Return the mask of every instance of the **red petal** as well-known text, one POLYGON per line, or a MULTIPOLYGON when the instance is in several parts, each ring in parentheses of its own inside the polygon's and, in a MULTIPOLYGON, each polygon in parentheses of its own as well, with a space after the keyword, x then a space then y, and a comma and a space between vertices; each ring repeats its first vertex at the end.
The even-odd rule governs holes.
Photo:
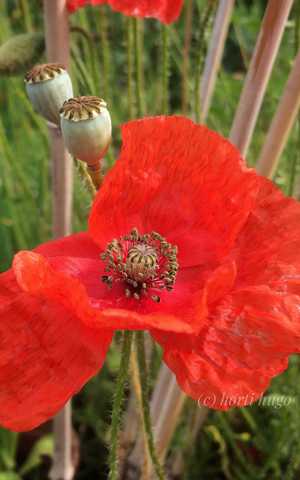
POLYGON ((14 273, 10 271, 0 276, 0 381, 1 385, 0 396, 0 423, 6 427, 16 431, 29 430, 50 418, 101 368, 113 334, 109 330, 95 331, 83 324, 74 313, 49 299, 43 298, 35 298, 27 293, 22 292, 16 283, 14 273))
POLYGON ((95 259, 99 260, 100 251, 98 245, 93 242, 93 241, 87 233, 78 233, 69 236, 49 241, 37 247, 34 251, 39 253, 47 257, 53 257, 66 256, 78 258, 84 258, 95 259))
POLYGON ((260 178, 261 184, 256 206, 249 216, 247 223, 240 233, 234 253, 235 258, 238 265, 238 274, 237 283, 239 287, 246 287, 252 285, 268 285, 276 291, 300 293, 300 230, 299 226, 300 214, 300 204, 293 199, 285 197, 281 191, 268 180, 260 178))
POLYGON ((207 323, 198 336, 168 334, 152 332, 153 336, 162 346, 165 352, 164 357, 167 364, 175 372, 179 383, 185 392, 210 407, 224 409, 234 406, 242 406, 252 402, 260 396, 267 387, 271 378, 280 373, 287 367, 288 354, 300 352, 300 314, 298 297, 274 292, 269 287, 261 286, 237 291, 227 295, 223 301, 212 309, 207 323))
POLYGON ((272 291, 267 285, 257 287, 250 287, 234 292, 223 301, 210 315, 211 327, 206 336, 203 349, 217 352, 221 349, 224 355, 233 357, 236 362, 251 368, 258 368, 262 365, 271 366, 273 362, 282 359, 300 351, 300 307, 299 297, 294 295, 285 295, 272 291))
POLYGON ((90 234, 103 250, 111 239, 128 233, 133 227, 137 227, 143 234, 154 230, 166 237, 168 241, 179 247, 179 262, 181 267, 212 263, 227 254, 244 224, 255 201, 258 178, 255 172, 246 168, 237 149, 222 137, 203 126, 197 125, 183 117, 157 117, 131 122, 122 127, 123 145, 121 156, 105 181, 94 203, 89 222, 90 234))
MULTIPOLYGON (((209 309, 211 309, 216 302, 225 296, 230 292, 234 284, 236 276, 236 266, 234 262, 227 262, 209 274, 207 272, 205 281, 202 275, 202 288, 196 291, 193 296, 188 297, 188 302, 173 306, 175 311, 189 322, 194 328, 194 333, 200 336, 181 333, 176 334, 170 330, 166 332, 152 331, 151 333, 155 338, 164 348, 171 349, 177 348, 187 350, 185 351, 193 350, 201 341, 202 336, 211 322, 208 316, 209 309)), ((186 289, 191 283, 191 279, 187 278, 186 289)), ((193 269, 186 269, 187 272, 195 270, 193 269)))
POLYGON ((239 368, 230 358, 225 357, 219 365, 212 362, 207 358, 194 352, 186 352, 178 350, 167 350, 164 354, 164 360, 172 371, 176 374, 177 380, 180 386, 186 394, 197 400, 200 404, 210 408, 225 410, 235 406, 242 407, 251 404, 262 396, 269 384, 271 377, 276 374, 280 373, 288 366, 286 361, 277 362, 273 367, 273 371, 269 372, 267 368, 262 367, 257 369, 239 368))
POLYGON ((176 20, 180 14, 183 4, 183 0, 109 0, 108 4, 109 3, 114 10, 119 11, 126 15, 133 16, 142 17, 153 17, 159 20, 164 23, 170 23, 176 20))
MULTIPOLYGON (((155 310, 156 304, 151 300, 146 303, 126 299, 123 290, 120 297, 118 289, 114 289, 110 292, 106 285, 101 281, 101 269, 103 269, 103 262, 98 260, 70 257, 51 257, 47 259, 41 255, 33 252, 23 251, 16 255, 13 264, 18 283, 23 290, 39 298, 48 299, 63 306, 80 318, 83 323, 92 328, 98 329, 148 329, 152 328, 171 331, 192 333, 196 327, 191 325, 186 321, 175 315, 173 306, 166 305, 165 310, 159 308, 155 310), (146 308, 144 304, 152 306, 152 310, 146 308)), ((181 299, 182 309, 186 302, 186 285, 177 293, 181 299)), ((196 304, 200 318, 202 297, 200 291, 198 295, 200 299, 196 304)), ((197 283, 197 278, 194 285, 190 284, 193 295, 195 293, 193 289, 197 283)), ((191 281, 190 273, 187 280, 191 281)))
POLYGON ((86 5, 97 5, 107 3, 115 10, 129 16, 146 17, 154 17, 164 23, 170 23, 176 20, 180 14, 183 4, 183 0, 67 0, 67 5, 70 12, 73 12, 79 8, 86 5))

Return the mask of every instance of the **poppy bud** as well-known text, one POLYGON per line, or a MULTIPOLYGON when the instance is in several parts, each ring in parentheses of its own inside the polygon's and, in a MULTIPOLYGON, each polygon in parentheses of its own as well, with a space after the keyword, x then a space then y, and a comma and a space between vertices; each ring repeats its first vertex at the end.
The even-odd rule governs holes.
POLYGON ((111 118, 105 101, 95 96, 84 96, 71 99, 65 102, 61 110, 61 128, 66 147, 73 156, 87 164, 89 172, 96 186, 99 186, 100 180, 100 164, 110 145, 112 128, 111 123, 111 118))
POLYGON ((38 60, 45 50, 45 45, 44 34, 37 32, 32 33, 18 34, 10 38, 0 46, 0 75, 15 75, 24 74, 28 68, 31 68, 38 60))
POLYGON ((72 83, 68 73, 63 65, 57 63, 37 65, 25 75, 26 90, 35 110, 47 120, 55 125, 59 126, 60 122, 60 116, 59 111, 65 101, 73 96, 73 92, 72 83))

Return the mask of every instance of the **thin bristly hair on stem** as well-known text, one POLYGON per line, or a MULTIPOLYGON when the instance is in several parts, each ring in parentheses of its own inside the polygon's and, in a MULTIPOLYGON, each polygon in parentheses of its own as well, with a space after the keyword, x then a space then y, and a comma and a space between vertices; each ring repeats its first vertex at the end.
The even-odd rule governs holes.
POLYGON ((138 360, 140 379, 141 388, 142 396, 142 404, 143 422, 148 444, 148 448, 155 472, 159 480, 165 480, 165 476, 163 468, 160 463, 157 455, 155 446, 151 420, 149 400, 149 378, 147 368, 145 350, 145 345, 144 332, 140 331, 141 332, 136 332, 136 341, 138 360))
POLYGON ((121 421, 123 406, 125 395, 125 388, 129 372, 129 365, 132 342, 133 332, 129 331, 125 331, 123 334, 121 358, 120 361, 120 366, 117 378, 113 401, 111 424, 111 440, 108 460, 109 470, 108 480, 118 480, 119 476, 118 467, 119 436, 121 421))
POLYGON ((77 159, 74 159, 74 163, 75 165, 82 184, 88 192, 90 195, 92 199, 96 196, 97 190, 87 170, 87 167, 85 163, 77 159))
MULTIPOLYGON (((138 418, 143 424, 143 416, 142 411, 143 413, 142 402, 142 389, 140 381, 139 368, 138 364, 136 348, 133 347, 131 355, 131 376, 132 384, 134 388, 135 399, 137 404, 139 408, 139 413, 138 418)), ((144 460, 142 468, 142 480, 144 478, 147 480, 149 477, 151 465, 150 464, 150 457, 149 453, 147 437, 146 432, 144 427, 143 429, 143 436, 144 456, 144 460)))

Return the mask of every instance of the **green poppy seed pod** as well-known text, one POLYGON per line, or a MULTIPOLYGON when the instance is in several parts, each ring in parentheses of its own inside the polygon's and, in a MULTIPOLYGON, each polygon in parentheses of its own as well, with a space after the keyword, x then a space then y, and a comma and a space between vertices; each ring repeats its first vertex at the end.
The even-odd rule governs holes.
POLYGON ((73 92, 72 83, 68 73, 63 65, 56 63, 49 64, 37 65, 25 75, 26 90, 32 104, 36 112, 43 116, 48 121, 58 126, 60 125, 60 110, 64 102, 73 96, 73 92))
POLYGON ((112 131, 111 118, 105 101, 95 96, 83 96, 71 99, 65 102, 61 110, 61 128, 66 147, 73 156, 87 164, 90 170, 97 171, 100 167, 100 162, 106 153, 110 144, 112 131))

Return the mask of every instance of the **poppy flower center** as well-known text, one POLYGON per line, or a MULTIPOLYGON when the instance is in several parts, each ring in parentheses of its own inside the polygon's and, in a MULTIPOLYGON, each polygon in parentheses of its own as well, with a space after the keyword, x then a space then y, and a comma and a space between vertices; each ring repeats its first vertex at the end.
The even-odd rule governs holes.
POLYGON ((115 282, 123 282, 124 286, 124 293, 127 298, 132 298, 139 300, 143 297, 149 297, 156 302, 160 302, 160 296, 157 294, 162 290, 172 291, 175 283, 177 273, 179 266, 177 260, 177 246, 168 243, 166 239, 156 232, 152 232, 148 234, 140 235, 135 227, 129 234, 113 240, 108 244, 105 251, 101 255, 101 259, 106 263, 105 270, 107 274, 102 276, 102 280, 111 289, 115 282))

